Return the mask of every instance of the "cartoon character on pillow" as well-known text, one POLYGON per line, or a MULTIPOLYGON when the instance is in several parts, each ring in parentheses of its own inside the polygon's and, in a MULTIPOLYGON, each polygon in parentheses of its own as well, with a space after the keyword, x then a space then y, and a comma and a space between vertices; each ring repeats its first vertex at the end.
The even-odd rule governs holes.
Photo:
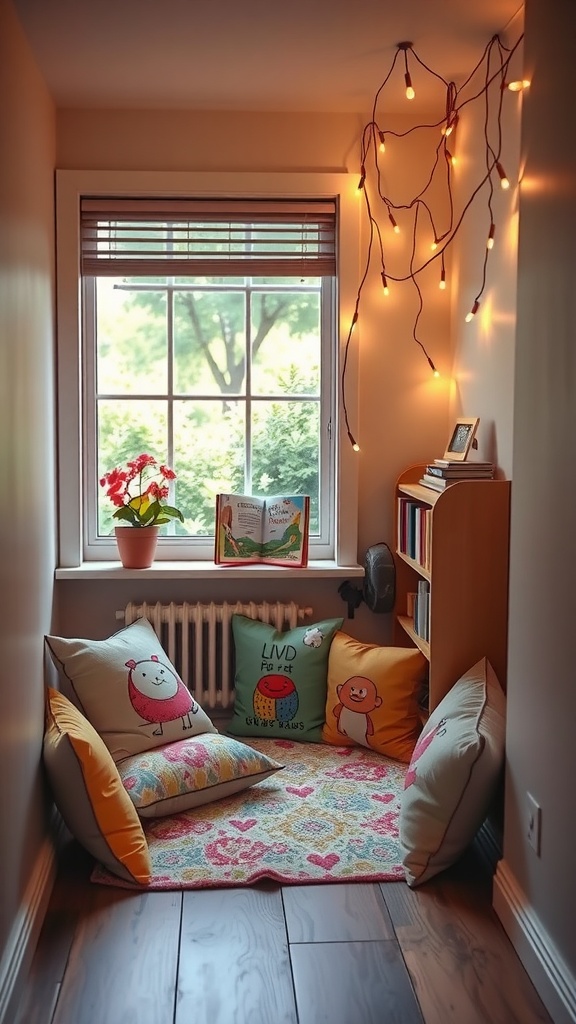
POLYGON ((370 713, 381 705, 382 699, 378 696, 376 686, 372 680, 363 676, 354 676, 348 678, 345 682, 337 686, 337 692, 340 702, 334 707, 333 712, 337 720, 337 727, 339 732, 361 745, 370 746, 368 737, 374 735, 374 728, 370 713))
POLYGON ((129 670, 128 679, 128 694, 132 705, 137 714, 147 722, 158 725, 158 729, 154 730, 153 735, 163 735, 163 722, 170 722, 182 717, 182 730, 193 729, 193 724, 190 716, 198 712, 199 706, 185 685, 170 666, 159 661, 157 655, 153 655, 149 658, 137 662, 132 659, 125 663, 129 670))
POLYGON ((446 725, 447 719, 443 718, 436 726, 432 728, 419 739, 415 747, 409 767, 404 780, 404 790, 413 784, 417 776, 417 766, 420 759, 431 743, 434 738, 438 735, 444 735, 446 732, 446 725))
POLYGON ((255 716, 263 721, 272 721, 276 720, 280 723, 292 721, 297 712, 299 704, 298 693, 293 682, 288 676, 281 674, 269 674, 262 677, 257 684, 253 697, 253 704, 255 716))

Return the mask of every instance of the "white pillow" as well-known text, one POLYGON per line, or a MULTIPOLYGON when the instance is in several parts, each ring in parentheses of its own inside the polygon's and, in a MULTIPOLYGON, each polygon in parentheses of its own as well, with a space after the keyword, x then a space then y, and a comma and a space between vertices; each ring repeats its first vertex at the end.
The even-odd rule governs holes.
POLYGON ((485 818, 497 785, 504 759, 506 699, 490 663, 485 657, 466 673, 453 687, 430 716, 416 745, 405 779, 405 788, 401 797, 399 825, 406 881, 411 888, 418 886, 455 862, 472 840, 485 818))
POLYGON ((180 679, 164 651, 151 624, 145 619, 140 619, 104 640, 73 639, 53 636, 45 638, 59 672, 62 691, 83 713, 104 741, 116 762, 134 754, 182 739, 217 730, 180 679))

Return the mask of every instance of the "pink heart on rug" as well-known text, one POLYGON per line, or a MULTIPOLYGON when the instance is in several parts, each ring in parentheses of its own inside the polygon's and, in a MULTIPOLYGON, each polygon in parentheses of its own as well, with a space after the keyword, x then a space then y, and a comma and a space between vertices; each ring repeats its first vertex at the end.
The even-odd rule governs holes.
POLYGON ((300 797, 304 798, 309 795, 314 791, 314 787, 307 786, 301 787, 286 786, 286 791, 300 797))
POLYGON ((330 854, 324 857, 317 854, 311 854, 306 858, 309 862, 325 869, 329 871, 339 862, 340 858, 334 854, 330 854))
POLYGON ((372 794, 372 799, 376 800, 383 803, 388 803, 394 800, 394 794, 389 793, 385 794, 372 794))
POLYGON ((257 823, 257 819, 247 819, 243 821, 239 820, 231 819, 229 823, 240 831, 244 832, 255 826, 257 823))
POLYGON ((286 740, 275 740, 275 746, 287 749, 292 749, 294 746, 294 742, 286 740))

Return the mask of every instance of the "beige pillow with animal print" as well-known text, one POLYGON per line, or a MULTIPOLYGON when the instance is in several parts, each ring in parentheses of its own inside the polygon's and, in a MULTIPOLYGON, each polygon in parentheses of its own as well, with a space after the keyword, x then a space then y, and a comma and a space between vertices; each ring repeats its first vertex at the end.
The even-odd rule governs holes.
POLYGON ((140 619, 104 640, 73 639, 53 636, 46 636, 46 642, 59 673, 61 690, 82 712, 106 744, 116 763, 129 756, 164 744, 217 730, 179 677, 163 649, 151 624, 146 619, 140 619))

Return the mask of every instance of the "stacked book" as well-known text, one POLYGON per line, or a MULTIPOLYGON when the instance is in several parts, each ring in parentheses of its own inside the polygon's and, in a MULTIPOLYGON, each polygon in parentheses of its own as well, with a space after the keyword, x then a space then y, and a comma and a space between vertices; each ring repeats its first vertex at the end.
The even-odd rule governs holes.
POLYGON ((462 480, 479 479, 492 479, 494 475, 494 464, 490 462, 469 462, 444 459, 435 459, 433 463, 426 466, 425 472, 419 482, 425 486, 437 490, 443 490, 450 485, 462 480))

